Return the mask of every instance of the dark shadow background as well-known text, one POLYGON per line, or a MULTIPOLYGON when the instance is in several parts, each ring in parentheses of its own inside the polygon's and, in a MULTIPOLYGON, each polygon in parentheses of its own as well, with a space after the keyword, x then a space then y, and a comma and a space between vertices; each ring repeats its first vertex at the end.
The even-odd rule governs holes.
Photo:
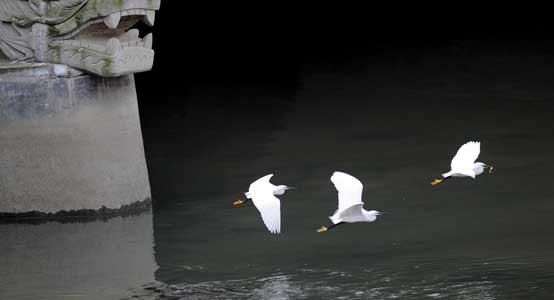
POLYGON ((168 168, 175 168, 177 164, 169 159, 191 151, 195 154, 203 153, 202 136, 195 140, 183 141, 176 137, 185 135, 184 121, 191 113, 187 104, 192 95, 211 94, 212 115, 204 120, 205 126, 222 129, 218 138, 226 138, 225 130, 249 132, 258 126, 271 125, 271 120, 253 120, 243 123, 240 128, 227 128, 231 120, 238 118, 253 118, 247 114, 237 114, 236 106, 251 109, 286 103, 259 103, 253 95, 260 93, 279 95, 277 99, 291 98, 297 92, 300 72, 309 73, 343 71, 348 68, 355 72, 358 61, 375 68, 392 68, 398 64, 418 66, 427 57, 440 57, 453 62, 466 60, 484 53, 494 55, 494 51, 503 54, 516 51, 531 52, 547 52, 554 49, 554 32, 547 19, 537 13, 508 15, 500 12, 458 11, 454 9, 445 9, 440 13, 407 7, 403 11, 349 7, 299 6, 282 7, 230 6, 207 7, 165 0, 157 13, 155 27, 151 28, 139 25, 142 36, 147 32, 154 32, 155 65, 150 72, 135 74, 145 146, 155 207, 165 205, 164 201, 178 194, 183 178, 171 179, 163 176, 168 168), (245 97, 242 93, 250 93, 252 97, 245 97), (235 115, 225 114, 231 110, 235 115))
MULTIPOLYGON (((452 257, 468 256, 460 265, 502 254, 507 258, 526 257, 531 264, 551 265, 546 255, 553 247, 546 237, 552 225, 549 186, 541 172, 553 162, 548 157, 552 136, 547 129, 554 126, 548 117, 553 110, 550 84, 554 68, 554 35, 549 24, 538 15, 464 14, 454 17, 452 9, 425 15, 409 10, 405 12, 329 7, 324 11, 319 7, 221 7, 217 10, 165 0, 156 18, 153 30, 156 55, 153 71, 135 75, 145 148, 154 205, 154 233, 158 280, 170 283, 195 282, 265 276, 310 262, 320 269, 327 264, 357 264, 367 253, 357 248, 356 234, 370 234, 378 239, 364 241, 375 261, 389 260, 393 266, 433 259, 438 269, 452 257), (337 245, 350 245, 348 252, 312 234, 314 229, 335 207, 334 191, 327 179, 333 169, 351 170, 365 178, 364 184, 376 195, 374 205, 395 211, 394 217, 371 227, 358 226, 333 237, 337 245), (303 190, 289 196, 283 207, 286 233, 277 238, 266 233, 251 206, 237 213, 227 206, 244 192, 249 182, 270 171, 277 170, 276 182, 303 183, 303 190), (506 173, 449 186, 440 192, 430 189, 427 181, 447 166, 449 154, 436 160, 435 153, 448 153, 461 141, 485 137, 488 152, 506 173), (533 203, 518 201, 533 191, 533 203), (517 212, 521 220, 517 224, 511 219, 517 212), (471 115, 473 107, 482 113, 471 115)), ((520 289, 521 278, 514 276, 515 289, 520 289)))

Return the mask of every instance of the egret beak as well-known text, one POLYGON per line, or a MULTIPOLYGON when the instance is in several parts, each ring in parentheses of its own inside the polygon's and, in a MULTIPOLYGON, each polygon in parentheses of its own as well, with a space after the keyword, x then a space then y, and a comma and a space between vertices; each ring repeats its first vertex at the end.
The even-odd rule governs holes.
POLYGON ((381 215, 390 214, 387 212, 378 212, 377 214, 378 216, 381 215))
POLYGON ((442 182, 444 180, 440 179, 434 179, 433 183, 432 181, 431 184, 432 186, 433 184, 433 186, 438 184, 442 182))
POLYGON ((238 199, 234 201, 233 204, 235 206, 237 206, 242 204, 247 201, 240 199, 238 199))
POLYGON ((323 226, 316 231, 320 233, 328 231, 328 228, 324 226, 323 226))
POLYGON ((297 189, 294 187, 288 187, 286 188, 287 190, 292 189, 297 189))

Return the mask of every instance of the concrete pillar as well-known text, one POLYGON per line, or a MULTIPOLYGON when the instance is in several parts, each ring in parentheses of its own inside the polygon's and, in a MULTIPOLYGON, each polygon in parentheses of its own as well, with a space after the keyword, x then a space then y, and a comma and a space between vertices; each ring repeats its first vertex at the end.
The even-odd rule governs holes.
POLYGON ((148 205, 150 201, 150 190, 142 140, 134 80, 132 75, 115 78, 104 78, 87 75, 63 65, 41 64, 20 64, 16 63, 0 67, 0 218, 15 216, 22 213, 42 214, 90 214, 92 210, 110 211, 148 205))

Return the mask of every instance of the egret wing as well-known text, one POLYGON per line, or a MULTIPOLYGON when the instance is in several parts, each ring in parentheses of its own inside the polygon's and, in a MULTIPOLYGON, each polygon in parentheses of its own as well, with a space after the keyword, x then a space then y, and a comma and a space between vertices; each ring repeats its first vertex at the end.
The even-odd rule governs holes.
POLYGON ((266 191, 262 191, 256 190, 252 195, 252 200, 255 206, 259 211, 263 221, 267 228, 271 233, 280 233, 281 228, 280 205, 280 200, 274 196, 271 192, 266 191))
POLYGON ((359 222, 364 220, 363 209, 363 203, 359 203, 350 207, 344 208, 346 209, 336 211, 334 215, 329 217, 334 224, 336 224, 340 222, 359 222))
POLYGON ((338 211, 341 211, 350 207, 357 204, 363 204, 362 199, 361 201, 363 187, 362 183, 356 178, 348 174, 341 172, 334 172, 330 179, 333 183, 338 192, 338 211))
POLYGON ((251 183, 249 187, 249 191, 252 191, 259 188, 266 188, 270 182, 271 177, 275 174, 269 174, 262 177, 251 183))
POLYGON ((480 152, 480 142, 473 141, 469 141, 461 146, 454 157, 451 162, 451 170, 459 169, 463 169, 472 168, 472 165, 478 157, 480 152))

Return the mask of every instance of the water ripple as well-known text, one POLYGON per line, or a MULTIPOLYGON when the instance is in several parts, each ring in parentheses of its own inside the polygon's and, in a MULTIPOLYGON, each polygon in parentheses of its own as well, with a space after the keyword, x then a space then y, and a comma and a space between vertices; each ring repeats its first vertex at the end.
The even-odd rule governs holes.
POLYGON ((469 300, 476 299, 485 300, 514 298, 533 295, 533 299, 548 299, 554 290, 549 284, 554 278, 554 274, 535 271, 535 273, 515 268, 519 264, 503 264, 491 261, 486 264, 482 263, 461 267, 452 267, 445 273, 444 268, 425 266, 419 268, 409 267, 399 270, 392 270, 384 268, 361 268, 357 270, 342 270, 305 268, 289 274, 277 274, 265 277, 195 283, 185 283, 169 285, 160 284, 155 287, 146 287, 153 292, 148 295, 135 295, 132 299, 189 299, 194 300, 215 299, 268 299, 275 300, 302 299, 450 299, 469 300))

